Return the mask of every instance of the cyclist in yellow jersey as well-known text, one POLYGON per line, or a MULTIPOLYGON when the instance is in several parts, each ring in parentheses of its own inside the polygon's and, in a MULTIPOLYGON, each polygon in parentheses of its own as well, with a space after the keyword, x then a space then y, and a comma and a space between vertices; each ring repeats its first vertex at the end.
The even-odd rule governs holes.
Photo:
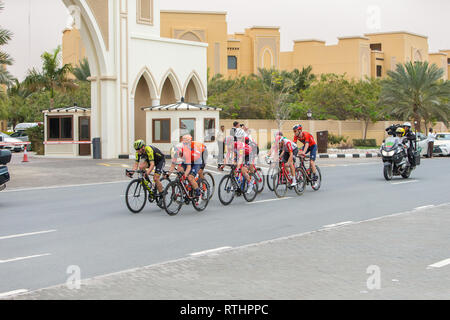
POLYGON ((154 179, 158 192, 161 193, 163 192, 163 187, 160 180, 160 177, 165 166, 165 157, 163 153, 157 148, 152 146, 146 146, 144 140, 138 140, 134 142, 134 148, 136 151, 136 160, 134 165, 133 170, 146 170, 148 176, 155 169, 154 179))

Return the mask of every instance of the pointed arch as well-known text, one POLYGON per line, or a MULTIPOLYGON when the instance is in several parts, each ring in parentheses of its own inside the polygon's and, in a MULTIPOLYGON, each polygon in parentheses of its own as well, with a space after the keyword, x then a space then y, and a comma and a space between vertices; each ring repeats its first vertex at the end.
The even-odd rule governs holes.
POLYGON ((147 67, 143 67, 136 77, 134 82, 132 86, 131 96, 132 100, 135 97, 136 91, 137 86, 142 76, 144 78, 146 82, 152 99, 159 99, 159 91, 155 78, 151 72, 147 67))
POLYGON ((179 38, 181 40, 194 41, 199 42, 203 42, 202 38, 194 31, 189 30, 189 31, 184 32, 179 38))
POLYGON ((159 88, 159 96, 162 101, 163 99, 163 95, 164 85, 167 79, 169 80, 173 88, 173 90, 174 96, 177 102, 181 101, 182 94, 181 91, 181 87, 180 82, 174 71, 171 69, 169 69, 162 78, 159 88))
POLYGON ((262 52, 261 59, 261 67, 267 69, 271 69, 274 65, 274 56, 271 49, 267 47, 266 46, 262 52), (269 60, 268 62, 266 59, 267 57, 269 60), (271 65, 267 66, 267 64, 268 63, 271 65))
POLYGON ((205 101, 207 100, 206 95, 206 90, 204 87, 199 75, 198 74, 195 70, 193 70, 188 77, 183 87, 183 96, 186 97, 187 95, 188 87, 191 81, 194 84, 199 102, 205 101))

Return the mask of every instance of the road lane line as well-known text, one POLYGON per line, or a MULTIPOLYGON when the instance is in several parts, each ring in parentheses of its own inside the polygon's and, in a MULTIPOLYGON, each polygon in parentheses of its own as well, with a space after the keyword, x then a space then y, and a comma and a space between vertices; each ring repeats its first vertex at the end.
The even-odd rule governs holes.
POLYGON ((13 296, 24 293, 28 292, 28 290, 24 289, 21 289, 17 290, 7 292, 1 293, 0 294, 0 298, 4 298, 6 297, 13 296))
POLYGON ((346 222, 342 222, 334 224, 327 225, 323 226, 323 228, 327 228, 327 229, 336 227, 350 224, 355 223, 352 221, 344 221, 346 222))
POLYGON ((52 255, 49 253, 44 254, 36 255, 24 257, 19 257, 6 260, 0 260, 0 264, 11 262, 19 261, 22 260, 35 258, 40 257, 52 255))
POLYGON ((422 206, 414 208, 414 210, 419 210, 430 209, 435 207, 435 205, 425 205, 427 206, 422 206))
POLYGON ((391 185, 396 185, 405 184, 419 182, 419 180, 412 180, 410 181, 403 182, 391 183, 391 185))
POLYGON ((284 198, 270 199, 257 201, 253 202, 247 202, 247 204, 253 204, 262 203, 275 201, 279 201, 283 200, 292 199, 292 197, 286 197, 284 198))
POLYGON ((229 249, 233 248, 232 247, 226 246, 224 247, 222 247, 214 249, 202 251, 189 254, 191 256, 197 256, 204 255, 212 253, 217 253, 217 252, 229 249))
POLYGON ((18 234, 13 235, 5 236, 0 237, 0 240, 15 238, 29 236, 35 235, 49 233, 58 231, 56 230, 47 230, 45 231, 41 231, 28 233, 18 234))
POLYGON ((102 185, 111 184, 116 184, 128 182, 131 180, 122 180, 120 181, 106 182, 96 183, 86 184, 66 185, 54 186, 44 187, 28 188, 20 189, 6 190, 1 192, 3 193, 20 192, 25 191, 46 190, 50 189, 65 188, 77 187, 92 186, 102 185))
POLYGON ((429 270, 431 268, 440 268, 445 266, 450 265, 450 259, 446 259, 444 260, 443 260, 428 266, 429 270))

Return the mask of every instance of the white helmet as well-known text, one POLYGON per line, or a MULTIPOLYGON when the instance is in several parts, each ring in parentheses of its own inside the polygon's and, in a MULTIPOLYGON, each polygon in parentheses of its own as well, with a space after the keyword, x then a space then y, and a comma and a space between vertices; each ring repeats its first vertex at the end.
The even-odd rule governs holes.
POLYGON ((246 136, 246 135, 244 131, 244 130, 239 128, 239 129, 236 130, 235 135, 236 138, 242 138, 246 136))
POLYGON ((410 122, 405 122, 403 125, 404 128, 405 126, 411 128, 412 126, 410 122))

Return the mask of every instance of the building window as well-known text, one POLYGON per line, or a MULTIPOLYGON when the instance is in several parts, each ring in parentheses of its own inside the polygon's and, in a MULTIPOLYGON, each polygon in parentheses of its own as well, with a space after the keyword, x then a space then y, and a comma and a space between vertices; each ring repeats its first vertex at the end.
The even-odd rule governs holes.
POLYGON ((184 135, 191 135, 194 140, 195 138, 195 119, 193 118, 187 118, 183 119, 180 119, 180 127, 179 125, 180 131, 180 142, 184 135))
POLYGON ((377 65, 376 68, 377 77, 382 77, 382 67, 381 65, 377 65))
POLYGON ((213 118, 205 118, 204 121, 204 137, 205 142, 214 142, 215 140, 215 119, 213 118))
POLYGON ((374 44, 370 44, 370 46, 371 50, 376 51, 382 51, 382 45, 381 43, 378 43, 374 44))
POLYGON ((450 66, 450 59, 449 57, 447 61, 448 63, 450 66))
POLYGON ((237 57, 235 56, 228 56, 228 69, 231 70, 237 70, 237 57))
POLYGON ((73 116, 56 116, 54 117, 48 117, 48 140, 73 140, 73 116))
POLYGON ((171 132, 170 123, 170 119, 153 119, 152 122, 152 126, 153 130, 152 135, 153 139, 153 143, 170 143, 171 139, 170 132, 171 132))

